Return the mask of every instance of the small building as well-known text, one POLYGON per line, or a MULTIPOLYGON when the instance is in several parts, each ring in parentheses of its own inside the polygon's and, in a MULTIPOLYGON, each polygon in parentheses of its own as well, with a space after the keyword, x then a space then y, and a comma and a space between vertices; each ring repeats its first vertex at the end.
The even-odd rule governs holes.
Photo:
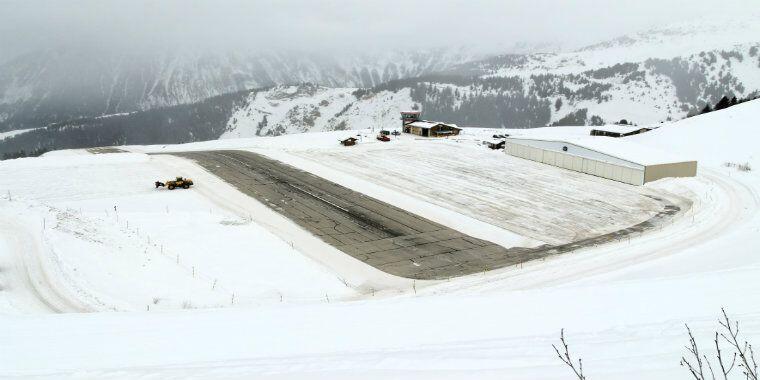
POLYGON ((596 176, 634 185, 639 185, 669 177, 694 177, 697 171, 697 161, 654 149, 634 142, 609 138, 603 139, 586 137, 581 139, 570 141, 517 138, 510 138, 506 140, 505 152, 510 155, 596 176))
POLYGON ((592 129, 590 133, 591 136, 597 136, 614 137, 616 138, 634 135, 650 131, 652 128, 630 126, 620 125, 609 125, 592 129))
POLYGON ((449 124, 437 122, 420 120, 405 125, 403 131, 407 133, 418 135, 424 137, 443 137, 460 135, 461 129, 454 124, 449 124))
POLYGON ((502 149, 505 147, 506 142, 503 140, 502 141, 496 142, 488 142, 487 147, 493 150, 497 150, 502 149))
POLYGON ((459 135, 461 129, 457 125, 425 120, 420 119, 421 111, 401 111, 402 129, 403 132, 417 135, 424 137, 443 137, 459 135))
POLYGON ((353 137, 350 137, 340 141, 340 144, 344 146, 351 146, 356 145, 357 139, 353 137))

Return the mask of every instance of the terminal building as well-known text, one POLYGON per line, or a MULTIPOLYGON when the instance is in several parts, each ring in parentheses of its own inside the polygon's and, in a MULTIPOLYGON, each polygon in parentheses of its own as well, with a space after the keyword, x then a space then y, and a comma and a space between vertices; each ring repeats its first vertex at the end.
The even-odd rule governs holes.
POLYGON ((510 155, 559 167, 634 185, 639 185, 669 177, 694 177, 697 171, 697 161, 686 159, 632 142, 609 138, 602 139, 587 137, 588 138, 569 141, 520 138, 506 138, 505 152, 510 155))
POLYGON ((451 124, 432 121, 422 120, 420 118, 421 112, 417 111, 401 111, 402 131, 405 133, 413 134, 424 137, 446 137, 459 135, 461 129, 455 124, 451 124))

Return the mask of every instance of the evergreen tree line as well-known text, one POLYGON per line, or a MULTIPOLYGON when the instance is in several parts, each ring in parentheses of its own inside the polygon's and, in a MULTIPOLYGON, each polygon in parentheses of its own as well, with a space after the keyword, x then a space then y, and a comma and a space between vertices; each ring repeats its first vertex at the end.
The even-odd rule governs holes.
POLYGON ((102 146, 137 144, 168 144, 210 140, 219 138, 225 131, 230 116, 236 108, 242 106, 250 92, 249 90, 218 96, 196 103, 156 109, 124 115, 96 118, 87 118, 53 125, 13 136, 0 141, 0 153, 3 159, 31 156, 36 156, 51 150, 86 148, 102 146))
POLYGON ((687 114, 687 118, 694 116, 708 113, 725 109, 733 106, 742 103, 760 98, 760 95, 754 93, 746 98, 737 99, 736 96, 732 96, 729 100, 729 96, 723 96, 713 107, 708 103, 700 111, 687 114))

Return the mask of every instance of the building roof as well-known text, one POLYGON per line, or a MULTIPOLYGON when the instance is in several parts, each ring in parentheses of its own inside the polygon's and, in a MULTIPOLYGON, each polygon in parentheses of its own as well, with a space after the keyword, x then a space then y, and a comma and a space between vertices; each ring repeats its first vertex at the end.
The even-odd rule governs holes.
POLYGON ((461 129, 455 124, 451 124, 439 122, 423 120, 419 120, 408 124, 406 125, 423 128, 431 128, 438 125, 443 125, 458 129, 461 129))
POLYGON ((610 137, 588 137, 568 138, 559 140, 551 139, 534 139, 523 137, 509 137, 508 141, 519 143, 520 140, 535 140, 542 141, 561 142, 578 146, 592 150, 603 154, 634 163, 645 166, 673 163, 696 161, 696 159, 680 154, 666 151, 628 140, 610 137))
POLYGON ((592 130, 595 130, 615 133, 624 134, 644 129, 648 130, 652 128, 638 126, 618 125, 607 125, 603 126, 598 126, 593 128, 592 130))

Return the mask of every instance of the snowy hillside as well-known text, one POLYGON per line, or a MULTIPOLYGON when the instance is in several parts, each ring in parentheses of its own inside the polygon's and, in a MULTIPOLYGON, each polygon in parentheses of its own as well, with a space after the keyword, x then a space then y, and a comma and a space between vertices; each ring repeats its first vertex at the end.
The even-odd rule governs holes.
POLYGON ((725 18, 719 16, 676 22, 611 40, 584 47, 574 53, 586 64, 587 69, 596 66, 608 66, 623 61, 643 61, 651 58, 668 59, 679 56, 685 56, 701 51, 729 49, 735 46, 758 43, 758 34, 760 34, 760 16, 756 13, 738 17, 725 18))
POLYGON ((295 84, 307 82, 334 87, 369 87, 391 80, 422 75, 447 69, 483 56, 466 49, 436 49, 408 51, 386 51, 364 54, 343 52, 339 54, 262 51, 249 53, 243 50, 219 53, 202 53, 184 50, 156 52, 115 52, 108 50, 87 50, 73 48, 67 49, 33 52, 4 63, 0 67, 0 131, 37 127, 78 118, 99 116, 195 102, 221 94, 281 84, 295 84))
POLYGON ((252 92, 245 105, 231 115, 226 131, 221 138, 232 138, 262 136, 275 136, 283 134, 352 129, 395 127, 398 122, 398 110, 410 108, 413 104, 407 92, 382 92, 363 97, 354 95, 356 89, 348 88, 329 88, 308 84, 296 86, 279 86, 266 91, 252 92))
MULTIPOLYGON (((721 307, 741 323, 742 338, 760 342, 760 308, 753 296, 759 292, 760 258, 760 176, 756 173, 759 100, 673 123, 623 141, 687 153, 700 161, 696 178, 670 178, 635 187, 528 161, 487 149, 479 143, 491 131, 469 128, 457 139, 435 140, 403 136, 386 143, 376 141, 369 129, 215 141, 180 145, 126 146, 131 153, 91 154, 85 151, 63 151, 0 163, 0 318, 0 377, 73 378, 203 378, 456 379, 567 379, 572 375, 552 351, 563 327, 575 357, 581 357, 588 378, 633 379, 687 379, 690 374, 678 363, 689 341, 683 323, 688 323, 706 356, 713 357, 712 341, 721 307), (410 281, 387 275, 342 254, 264 205, 243 194, 191 161, 155 153, 209 149, 242 149, 257 152, 481 238, 514 237, 518 226, 539 236, 561 237, 564 228, 602 219, 610 212, 633 218, 651 196, 679 199, 684 209, 671 221, 640 235, 510 267, 442 281, 410 281), (181 173, 193 177, 197 187, 173 192, 153 189, 152 181, 181 173), (340 147, 335 140, 348 134, 363 136, 357 147, 340 147), (507 209, 522 218, 517 227, 502 217, 507 209), (40 178, 57 178, 57 186, 38 186, 40 178), (741 171, 726 162, 749 163, 753 170, 741 171), (509 186, 488 186, 506 178, 516 182, 509 186)), ((588 133, 588 127, 506 130, 514 135, 554 137, 588 133)), ((340 98, 340 93, 314 87, 314 96, 324 99, 340 98)), ((280 95, 298 99, 298 89, 280 88, 280 95)), ((530 244, 527 238, 500 244, 530 244)))
POLYGON ((487 57, 462 49, 328 56, 311 54, 277 53, 200 55, 187 52, 166 52, 158 56, 102 54, 82 64, 83 55, 73 51, 35 53, 4 64, 0 70, 0 130, 49 126, 24 134, 3 133, 0 148, 3 158, 35 155, 49 150, 109 145, 175 143, 213 139, 365 128, 395 128, 398 110, 417 107, 426 119, 487 128, 532 128, 550 125, 600 125, 624 120, 641 125, 681 119, 719 101, 723 96, 742 98, 760 97, 760 23, 754 15, 728 23, 717 19, 670 25, 604 42, 572 52, 516 54, 487 57))
POLYGON ((447 75, 398 81, 379 86, 378 90, 411 89, 413 100, 421 105, 426 117, 468 125, 515 128, 538 127, 553 123, 564 125, 591 125, 616 122, 622 119, 642 124, 679 119, 709 104, 713 105, 723 96, 742 98, 760 95, 760 19, 748 16, 746 20, 724 24, 717 20, 699 23, 679 24, 620 38, 588 47, 575 52, 546 54, 504 55, 461 65, 447 75))
MULTIPOLYGON (((750 17, 745 20, 725 25, 716 20, 676 24, 593 45, 575 52, 546 54, 506 55, 463 64, 446 74, 392 81, 362 92, 364 96, 351 104, 352 112, 336 114, 330 123, 304 124, 300 117, 292 122, 276 117, 278 125, 271 134, 331 130, 344 124, 350 128, 362 128, 377 120, 377 97, 392 97, 391 105, 402 99, 398 109, 408 108, 415 104, 421 107, 425 118, 475 126, 516 128, 539 127, 554 123, 561 125, 598 125, 625 120, 639 124, 650 124, 680 119, 703 108, 707 104, 713 105, 723 96, 743 98, 760 96, 760 22, 750 17)), ((235 115, 231 128, 240 122, 258 126, 265 116, 274 112, 257 104, 235 115)), ((288 102, 278 102, 279 112, 297 111, 300 100, 288 102)), ((256 134, 249 132, 224 136, 252 136, 256 134)), ((352 90, 336 90, 346 94, 352 90)), ((395 126, 395 120, 385 126, 395 126)))

